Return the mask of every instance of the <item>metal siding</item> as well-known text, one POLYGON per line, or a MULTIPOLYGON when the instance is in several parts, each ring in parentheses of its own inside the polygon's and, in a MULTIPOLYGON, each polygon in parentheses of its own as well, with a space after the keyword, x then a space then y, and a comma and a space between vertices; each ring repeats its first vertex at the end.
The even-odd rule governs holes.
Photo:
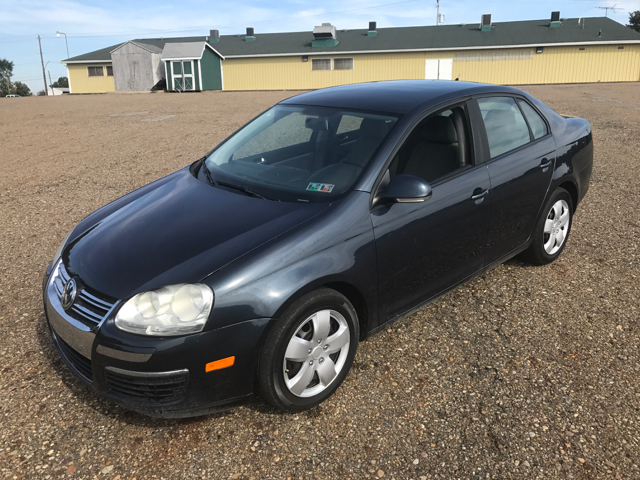
POLYGON ((350 83, 402 79, 423 79, 425 75, 425 59, 435 59, 454 58, 452 76, 461 80, 501 84, 580 83, 603 82, 638 81, 640 77, 640 45, 625 45, 623 50, 619 50, 617 45, 605 46, 587 46, 585 51, 580 51, 578 46, 564 47, 544 47, 543 54, 536 54, 534 48, 512 49, 495 49, 484 51, 449 51, 340 55, 327 55, 309 56, 309 61, 303 62, 301 56, 289 57, 266 57, 225 59, 222 63, 225 80, 225 90, 292 90, 315 89, 350 83), (311 71, 311 58, 335 58, 354 57, 354 70, 311 71))
POLYGON ((90 63, 86 64, 68 64, 67 66, 71 88, 74 94, 91 93, 103 93, 115 91, 114 76, 106 76, 106 67, 104 70, 105 76, 101 77, 88 77, 87 66, 111 66, 110 61, 103 64, 90 63))
POLYGON ((426 58, 438 58, 438 53, 434 54, 422 52, 411 52, 413 53, 334 55, 310 56, 308 62, 303 62, 301 56, 289 57, 275 57, 243 59, 227 59, 223 61, 225 84, 225 90, 279 90, 314 89, 353 83, 399 79, 424 79, 424 62, 426 58), (311 58, 354 58, 354 70, 311 70, 311 58))
POLYGON ((543 53, 537 55, 534 49, 517 49, 513 50, 499 49, 486 52, 487 60, 481 60, 482 54, 473 54, 477 61, 469 61, 467 52, 462 52, 454 56, 454 77, 459 75, 461 80, 483 82, 497 84, 534 84, 611 82, 638 81, 640 77, 640 45, 625 45, 623 50, 619 50, 617 45, 611 46, 587 46, 581 51, 578 46, 564 47, 544 47, 543 53), (503 59, 495 60, 503 55, 503 59), (515 59, 505 59, 510 56, 515 59))

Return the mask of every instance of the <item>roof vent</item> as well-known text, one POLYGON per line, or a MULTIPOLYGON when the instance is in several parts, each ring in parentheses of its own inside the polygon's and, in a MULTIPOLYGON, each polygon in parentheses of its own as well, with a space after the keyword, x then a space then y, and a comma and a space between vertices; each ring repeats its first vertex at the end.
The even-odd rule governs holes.
POLYGON ((316 26, 313 30, 313 34, 316 39, 332 38, 335 39, 336 37, 336 27, 329 23, 324 23, 320 26, 316 26))
POLYGON ((320 26, 314 27, 313 32, 314 38, 315 38, 312 42, 312 47, 331 47, 335 46, 339 43, 336 36, 336 27, 329 23, 324 23, 320 26))
POLYGON ((491 31, 492 25, 492 15, 490 14, 483 14, 481 18, 481 22, 480 29, 482 31, 491 31))
POLYGON ((209 40, 208 38, 209 43, 216 43, 220 42, 220 37, 219 30, 215 29, 211 30, 210 29, 210 33, 209 40))
POLYGON ((377 22, 373 21, 372 21, 370 22, 369 23, 369 28, 367 34, 367 36, 377 36, 377 32, 376 30, 377 26, 377 22))
POLYGON ((254 41, 255 41, 254 30, 254 28, 252 27, 247 27, 246 30, 246 35, 244 40, 247 42, 254 41))
POLYGON ((560 12, 558 11, 553 11, 551 14, 551 20, 549 26, 553 28, 560 27, 562 24, 560 18, 560 12))

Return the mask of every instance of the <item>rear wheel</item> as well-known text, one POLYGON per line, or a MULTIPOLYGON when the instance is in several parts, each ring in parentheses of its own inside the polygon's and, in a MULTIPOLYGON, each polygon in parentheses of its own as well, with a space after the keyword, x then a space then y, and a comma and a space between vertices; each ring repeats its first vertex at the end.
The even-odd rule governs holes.
POLYGON ((331 289, 320 289, 297 300, 280 318, 269 333, 261 355, 259 373, 259 384, 261 396, 274 406, 287 411, 302 411, 316 406, 334 393, 346 376, 352 364, 357 348, 359 333, 358 321, 355 310, 346 297, 331 289))
POLYGON ((572 199, 569 193, 562 188, 558 188, 551 196, 545 205, 543 212, 538 221, 535 227, 532 243, 527 251, 524 252, 523 257, 532 263, 539 265, 547 264, 553 261, 560 255, 566 244, 569 234, 572 222, 572 216, 573 208, 572 199))

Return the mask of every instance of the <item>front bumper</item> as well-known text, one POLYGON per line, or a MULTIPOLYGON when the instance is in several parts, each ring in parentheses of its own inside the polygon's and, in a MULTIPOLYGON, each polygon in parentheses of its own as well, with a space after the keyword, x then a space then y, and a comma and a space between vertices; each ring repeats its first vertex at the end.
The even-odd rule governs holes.
POLYGON ((44 307, 54 344, 65 363, 76 376, 100 394, 130 409, 152 416, 172 418, 193 416, 208 413, 251 398, 254 392, 258 355, 270 319, 255 319, 222 328, 180 337, 153 338, 129 334, 116 328, 113 319, 117 307, 98 325, 90 327, 67 315, 61 304, 50 275, 44 282, 44 307), (206 373, 205 364, 231 356, 235 356, 235 362, 231 367, 206 373))

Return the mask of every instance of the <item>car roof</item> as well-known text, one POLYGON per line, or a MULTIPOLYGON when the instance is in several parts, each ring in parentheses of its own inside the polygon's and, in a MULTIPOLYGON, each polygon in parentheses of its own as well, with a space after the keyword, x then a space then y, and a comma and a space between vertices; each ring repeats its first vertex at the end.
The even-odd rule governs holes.
POLYGON ((284 100, 279 104, 324 106, 350 109, 405 114, 419 106, 424 109, 450 99, 488 92, 524 93, 514 88, 479 83, 439 80, 398 80, 346 85, 328 88, 305 93, 284 100))

